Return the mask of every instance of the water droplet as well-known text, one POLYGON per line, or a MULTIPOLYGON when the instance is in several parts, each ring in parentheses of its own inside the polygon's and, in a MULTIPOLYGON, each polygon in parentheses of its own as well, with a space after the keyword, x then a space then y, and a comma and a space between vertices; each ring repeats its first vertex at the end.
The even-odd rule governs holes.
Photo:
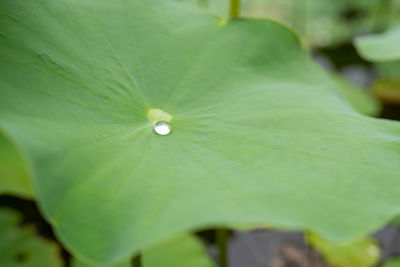
POLYGON ((154 130, 157 134, 162 135, 167 135, 171 132, 172 128, 172 125, 169 123, 165 121, 160 121, 154 124, 154 130))

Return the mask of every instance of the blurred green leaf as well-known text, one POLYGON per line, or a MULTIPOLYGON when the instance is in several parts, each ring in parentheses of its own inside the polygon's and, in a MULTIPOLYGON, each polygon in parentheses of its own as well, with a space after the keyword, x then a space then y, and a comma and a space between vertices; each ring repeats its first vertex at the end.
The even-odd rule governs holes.
POLYGON ((335 267, 370 267, 374 266, 379 262, 380 256, 380 249, 375 240, 371 238, 365 238, 355 242, 347 243, 333 243, 326 240, 314 234, 308 234, 306 237, 307 242, 321 253, 326 261, 330 264, 335 267))
POLYGON ((392 220, 391 224, 395 225, 399 227, 400 227, 400 215, 396 217, 392 220))
POLYGON ((377 71, 380 79, 387 80, 391 82, 400 84, 400 61, 395 61, 391 62, 385 62, 377 63, 376 66, 377 71))
POLYGON ((308 229, 332 240, 351 240, 368 234, 400 212, 400 154, 399 143, 400 123, 363 116, 350 107, 336 83, 308 57, 292 32, 279 24, 265 20, 225 20, 193 6, 165 0, 132 1, 118 0, 77 1, 53 0, 28 1, 22 0, 0 0, 0 119, 0 123, 22 146, 32 167, 32 174, 39 204, 65 246, 75 254, 102 264, 112 264, 163 240, 196 229, 213 226, 230 227, 265 224, 284 229, 308 229), (174 130, 168 136, 159 136, 153 130, 155 113, 169 118, 174 130))
POLYGON ((377 99, 368 91, 362 87, 358 86, 352 82, 345 79, 340 76, 336 75, 334 78, 342 88, 347 99, 356 111, 362 114, 370 116, 376 116, 376 117, 380 114, 381 110, 381 105, 377 99))
POLYGON ((143 257, 143 267, 167 267, 174 266, 197 267, 211 267, 215 265, 211 259, 207 254, 204 246, 200 240, 193 236, 189 235, 185 235, 168 241, 144 252, 143 257))
MULTIPOLYGON (((193 236, 189 235, 184 235, 165 242, 145 251, 142 255, 142 267, 169 267, 173 266, 196 267, 213 267, 215 265, 211 259, 207 254, 204 246, 200 240, 193 236)), ((83 263, 76 259, 73 259, 72 267, 85 267, 89 265, 83 263)), ((113 266, 114 267, 127 267, 131 266, 130 261, 129 261, 113 266)))
MULTIPOLYGON (((105 265, 89 264, 82 261, 77 258, 72 258, 71 261, 71 267, 134 267, 136 266, 132 266, 130 259, 122 262, 118 264, 110 265, 105 265)), ((143 265, 142 267, 144 267, 143 265)))
POLYGON ((389 61, 400 60, 400 27, 398 27, 388 31, 384 33, 367 35, 358 37, 355 39, 354 43, 359 54, 364 58, 370 61, 378 62, 383 61, 389 61))
POLYGON ((60 254, 59 247, 54 243, 38 236, 32 228, 17 226, 20 222, 20 217, 18 213, 12 210, 1 208, 0 211, 0 266, 9 267, 16 267, 20 266, 27 267, 54 267, 63 266, 60 254))
POLYGON ((400 104, 400 61, 395 61, 391 62, 381 62, 376 64, 376 68, 377 70, 378 76, 373 88, 374 93, 382 102, 392 104, 400 104))
POLYGON ((395 259, 390 259, 385 262, 383 266, 384 267, 400 267, 400 258, 393 258, 395 259))
POLYGON ((0 194, 8 194, 26 198, 32 198, 33 194, 28 175, 22 158, 20 154, 17 149, 4 134, 0 130, 0 194))

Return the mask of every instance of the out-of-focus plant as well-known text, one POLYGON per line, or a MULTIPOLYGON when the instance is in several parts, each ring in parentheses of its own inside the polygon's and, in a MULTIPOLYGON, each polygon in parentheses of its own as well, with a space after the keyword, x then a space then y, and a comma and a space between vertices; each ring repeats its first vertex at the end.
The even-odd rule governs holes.
POLYGON ((376 62, 377 78, 374 87, 374 92, 383 102, 393 104, 400 104, 400 49, 399 45, 400 41, 400 27, 396 27, 381 34, 373 34, 359 37, 355 39, 354 43, 360 55, 367 60, 374 62, 376 62))
POLYGON ((318 250, 324 257, 328 263, 335 267, 348 267, 352 266, 363 267, 369 267, 376 266, 380 259, 380 249, 375 240, 371 238, 364 238, 356 241, 340 243, 333 243, 326 240, 314 234, 309 233, 306 238, 307 242, 318 250))
MULTIPOLYGON (((335 45, 351 40, 354 35, 367 32, 384 30, 393 25, 400 22, 398 14, 400 10, 400 1, 396 0, 353 0, 351 1, 345 0, 243 0, 242 7, 242 13, 244 17, 261 18, 268 18, 276 20, 294 28, 300 35, 303 42, 307 47, 335 45)), ((201 6, 212 10, 220 14, 225 14, 228 8, 227 1, 223 0, 176 0, 179 1, 195 3, 201 6)))
POLYGON ((34 267, 42 266, 43 267, 59 267, 63 266, 61 259, 60 250, 57 244, 42 238, 37 235, 32 227, 26 226, 20 227, 21 216, 17 212, 2 208, 0 210, 0 266, 9 267, 15 267, 19 266, 34 267))

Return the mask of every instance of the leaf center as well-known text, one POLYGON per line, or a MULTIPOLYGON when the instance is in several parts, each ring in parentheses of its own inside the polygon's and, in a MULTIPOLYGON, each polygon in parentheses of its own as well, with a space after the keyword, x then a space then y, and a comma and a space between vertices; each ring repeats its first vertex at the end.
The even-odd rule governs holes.
POLYGON ((155 109, 149 109, 146 115, 150 122, 155 123, 162 121, 170 122, 172 120, 172 116, 169 114, 159 109, 153 108, 155 109))

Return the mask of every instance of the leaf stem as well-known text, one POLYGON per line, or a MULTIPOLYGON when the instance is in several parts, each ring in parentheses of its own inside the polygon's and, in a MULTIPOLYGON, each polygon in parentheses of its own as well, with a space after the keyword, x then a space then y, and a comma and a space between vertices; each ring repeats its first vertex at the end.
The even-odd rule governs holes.
POLYGON ((141 254, 138 254, 132 258, 132 264, 130 264, 134 267, 142 267, 142 259, 141 254))
POLYGON ((240 8, 240 0, 230 0, 230 18, 239 18, 240 8))
POLYGON ((228 240, 229 234, 228 229, 222 228, 216 230, 216 241, 218 249, 219 261, 219 266, 222 267, 227 267, 227 256, 228 240))

